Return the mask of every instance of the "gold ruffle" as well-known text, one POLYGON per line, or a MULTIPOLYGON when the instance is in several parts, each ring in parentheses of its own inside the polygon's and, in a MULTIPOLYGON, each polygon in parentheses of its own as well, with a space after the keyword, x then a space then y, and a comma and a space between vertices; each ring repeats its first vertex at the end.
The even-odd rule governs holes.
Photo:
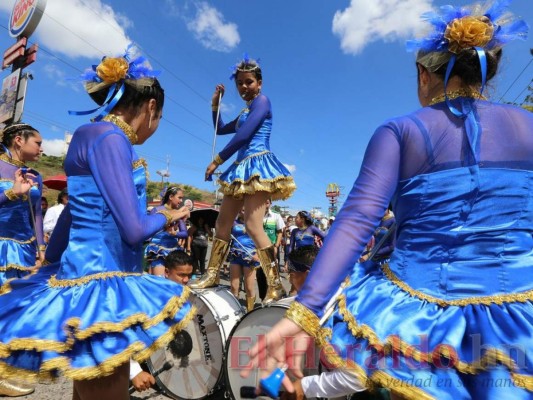
POLYGON ((273 201, 278 200, 285 200, 289 198, 297 188, 292 177, 280 176, 273 179, 261 179, 260 174, 256 174, 246 181, 239 179, 234 180, 231 184, 220 180, 218 182, 221 187, 221 191, 224 195, 233 197, 238 200, 241 200, 245 195, 249 195, 259 191, 264 191, 270 193, 273 201))
POLYGON ((286 312, 285 317, 291 320, 310 335, 317 339, 318 343, 326 343, 324 332, 321 326, 319 318, 310 310, 299 302, 293 301, 286 312))
POLYGON ((454 300, 446 300, 435 297, 413 289, 397 277, 390 269, 387 263, 381 264, 381 267, 383 272, 388 279, 397 286, 412 296, 422 300, 437 304, 442 307, 451 306, 486 305, 496 304, 501 305, 505 303, 522 302, 522 303, 533 300, 533 290, 523 292, 507 294, 501 294, 486 296, 471 297, 454 300))
MULTIPOLYGON (((21 378, 28 380, 43 379, 54 379, 52 371, 59 370, 66 376, 74 380, 89 379, 110 375, 115 368, 133 358, 140 362, 146 360, 154 351, 170 342, 175 334, 186 326, 194 316, 197 309, 193 306, 186 316, 180 322, 169 329, 166 333, 162 335, 149 347, 139 342, 134 343, 123 352, 112 357, 96 367, 72 368, 67 357, 59 356, 42 364, 39 373, 27 370, 16 368, 4 363, 0 363, 0 377, 11 377, 17 375, 21 378)), ((14 351, 36 351, 40 352, 51 351, 62 353, 71 350, 75 342, 74 338, 78 340, 84 340, 98 333, 113 332, 121 332, 135 324, 142 324, 143 329, 147 329, 169 318, 173 318, 187 300, 191 290, 185 287, 181 297, 174 297, 169 300, 161 313, 151 318, 142 313, 135 314, 118 323, 104 322, 97 323, 82 331, 77 331, 81 321, 77 318, 72 318, 65 323, 69 338, 64 342, 48 340, 23 338, 13 340, 8 344, 0 343, 0 357, 6 358, 14 351)))
POLYGON ((10 282, 13 278, 3 282, 5 283, 0 286, 0 295, 3 295, 11 292, 12 288, 11 287, 10 282))
POLYGON ((0 375, 4 378, 16 378, 31 382, 39 380, 53 380, 57 377, 54 372, 58 371, 68 378, 75 380, 88 380, 111 375, 117 367, 126 363, 131 359, 141 362, 145 361, 156 351, 160 348, 166 346, 175 336, 180 331, 185 328, 195 315, 196 311, 195 307, 192 307, 188 314, 177 324, 173 326, 165 333, 155 340, 151 346, 147 347, 142 342, 135 342, 122 352, 111 357, 97 366, 92 367, 76 368, 71 367, 68 357, 61 356, 47 361, 42 364, 39 372, 13 367, 0 361, 0 375))
POLYGON ((32 272, 34 270, 34 266, 28 267, 29 266, 24 266, 17 264, 10 263, 5 266, 0 266, 0 272, 5 272, 9 270, 16 270, 28 272, 32 272))
POLYGON ((144 274, 140 273, 131 273, 117 271, 113 272, 98 273, 89 275, 74 279, 57 279, 55 274, 51 276, 48 281, 48 285, 55 288, 59 287, 60 288, 76 286, 80 286, 87 283, 97 279, 106 279, 116 277, 122 278, 130 276, 140 276, 144 274))
POLYGON ((12 241, 19 244, 29 244, 35 241, 36 240, 35 236, 33 236, 28 240, 22 241, 11 238, 5 237, 0 237, 0 241, 12 241))
MULTIPOLYGON (((363 338, 367 340, 371 346, 380 348, 391 349, 400 353, 405 357, 411 358, 419 362, 425 362, 429 364, 433 364, 435 352, 427 353, 420 351, 414 346, 401 340, 398 336, 392 335, 386 338, 384 342, 380 341, 376 334, 369 326, 358 324, 355 318, 349 311, 346 304, 346 297, 342 294, 339 299, 339 312, 348 326, 350 331, 354 337, 363 338)), ((506 354, 500 350, 492 348, 487 349, 483 356, 478 360, 471 363, 464 362, 451 355, 446 346, 441 346, 438 350, 440 356, 449 359, 453 364, 453 368, 462 373, 474 375, 482 371, 487 370, 489 366, 501 365, 506 366, 509 370, 512 378, 516 385, 527 389, 533 391, 533 376, 515 374, 516 366, 514 360, 506 354)), ((344 362, 337 354, 338 358, 344 362)))

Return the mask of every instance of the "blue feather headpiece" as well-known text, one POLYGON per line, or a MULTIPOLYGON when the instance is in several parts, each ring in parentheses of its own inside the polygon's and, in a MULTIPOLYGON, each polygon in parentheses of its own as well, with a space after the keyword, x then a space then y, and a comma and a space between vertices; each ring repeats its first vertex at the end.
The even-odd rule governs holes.
POLYGON ((259 66, 260 59, 254 60, 256 59, 250 59, 247 53, 243 53, 243 59, 229 68, 232 72, 230 79, 234 80, 238 72, 252 72, 260 68, 260 64, 259 66))
POLYGON ((479 4, 465 7, 456 7, 449 5, 440 7, 440 12, 431 12, 423 14, 422 18, 432 26, 433 30, 427 37, 407 41, 407 51, 419 51, 419 55, 423 56, 429 53, 442 53, 440 56, 436 55, 430 56, 426 63, 420 63, 433 72, 450 60, 453 54, 457 54, 463 50, 470 49, 478 49, 489 50, 501 47, 512 40, 519 39, 525 40, 528 32, 528 26, 525 21, 516 18, 507 10, 512 0, 494 0, 483 5, 479 4))
POLYGON ((124 84, 126 83, 131 86, 141 88, 139 87, 149 86, 153 83, 153 79, 160 75, 161 71, 153 70, 149 64, 146 58, 141 56, 133 57, 134 46, 131 43, 127 48, 125 54, 119 57, 103 57, 100 63, 85 71, 79 78, 85 82, 85 88, 88 93, 93 93, 109 87, 107 98, 100 107, 91 110, 83 111, 68 111, 72 115, 87 115, 95 112, 101 110, 100 114, 93 118, 94 121, 99 121, 113 109, 120 99, 125 91, 124 84))

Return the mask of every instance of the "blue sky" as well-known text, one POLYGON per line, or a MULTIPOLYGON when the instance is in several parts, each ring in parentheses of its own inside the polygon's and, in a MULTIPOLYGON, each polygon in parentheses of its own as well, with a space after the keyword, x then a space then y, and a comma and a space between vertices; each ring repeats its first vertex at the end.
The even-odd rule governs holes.
MULTIPOLYGON (((274 152, 293 172, 298 188, 293 198, 277 204, 296 210, 320 207, 322 212, 327 212, 326 186, 337 182, 345 195, 349 192, 358 173, 366 145, 375 128, 389 118, 418 109, 414 55, 405 52, 405 40, 424 28, 418 16, 424 11, 446 4, 463 4, 457 1, 425 0, 257 0, 253 1, 125 0, 48 0, 44 16, 29 41, 40 45, 37 61, 26 69, 35 77, 29 84, 23 119, 40 130, 45 140, 45 153, 56 154, 61 149, 65 131, 72 132, 89 118, 68 115, 67 110, 84 110, 95 106, 74 78, 104 55, 121 55, 129 42, 134 42, 155 68, 163 71, 160 79, 167 95, 163 119, 157 132, 149 141, 137 148, 139 154, 147 159, 152 179, 160 179, 155 171, 166 169, 166 156, 170 157, 170 180, 214 191, 214 184, 203 181, 204 171, 211 158, 213 135, 210 101, 214 86, 220 82, 227 86, 222 115, 227 122, 235 117, 244 105, 229 79, 231 66, 240 60, 244 52, 260 60, 263 71, 263 92, 272 100, 274 119, 271 145, 274 152)), ((488 89, 492 99, 521 102, 533 75, 532 38, 507 45, 499 75, 488 89)), ((6 29, 14 0, 1 0, 0 5, 0 47, 3 51, 15 42, 6 29)), ((511 10, 533 26, 533 8, 530 0, 515 0, 511 10)), ((229 138, 218 137, 216 148, 220 151, 229 138)), ((10 71, 5 69, 0 77, 4 78, 10 71)))

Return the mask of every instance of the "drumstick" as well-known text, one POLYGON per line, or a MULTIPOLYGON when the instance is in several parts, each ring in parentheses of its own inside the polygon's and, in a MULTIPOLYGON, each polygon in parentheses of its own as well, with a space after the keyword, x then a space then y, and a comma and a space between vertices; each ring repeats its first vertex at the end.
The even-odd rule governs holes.
MULTIPOLYGON (((172 368, 174 366, 174 362, 171 360, 167 360, 163 365, 162 367, 155 371, 154 372, 152 375, 154 378, 156 377, 163 372, 168 370, 172 368)), ((134 386, 130 386, 129 390, 129 394, 131 394, 135 392, 136 390, 134 386)))

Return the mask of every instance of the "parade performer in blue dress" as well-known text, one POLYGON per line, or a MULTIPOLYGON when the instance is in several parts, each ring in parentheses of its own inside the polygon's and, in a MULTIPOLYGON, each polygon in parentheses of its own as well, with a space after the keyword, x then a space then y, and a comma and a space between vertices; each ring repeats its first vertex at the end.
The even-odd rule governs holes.
POLYGON ((215 229, 215 236, 207 272, 201 281, 189 285, 194 288, 203 288, 217 285, 219 277, 218 272, 229 248, 230 235, 234 220, 244 205, 245 211, 244 220, 247 232, 255 243, 261 266, 267 278, 268 290, 263 303, 268 303, 279 299, 285 294, 280 280, 274 247, 263 229, 263 218, 265 214, 267 199, 277 200, 289 198, 296 188, 293 178, 287 169, 270 150, 270 137, 272 125, 272 108, 268 97, 261 93, 262 81, 262 71, 257 62, 246 57, 236 65, 232 77, 235 81, 240 96, 246 102, 246 106, 237 118, 228 124, 224 123, 217 112, 225 89, 223 84, 218 84, 212 97, 213 120, 219 135, 237 133, 208 166, 205 175, 206 180, 210 179, 216 168, 229 159, 233 154, 237 153, 236 161, 221 175, 218 182, 224 195, 215 229))
MULTIPOLYGON (((12 279, 19 278, 29 275, 31 271, 39 267, 44 259, 45 246, 44 242, 42 210, 41 205, 42 181, 41 177, 36 171, 27 169, 25 162, 38 160, 42 152, 41 146, 42 139, 38 131, 30 125, 23 123, 17 123, 6 126, 0 134, 0 286, 12 279)), ((20 396, 29 394, 34 391, 34 386, 11 379, 0 379, 0 396, 20 396)))
POLYGON ((289 254, 295 249, 306 246, 316 246, 317 240, 322 240, 325 238, 326 234, 313 224, 313 217, 306 211, 299 211, 296 216, 295 221, 297 228, 292 230, 290 240, 289 254))
POLYGON ((167 344, 192 317, 192 307, 188 301, 189 289, 168 280, 142 273, 142 242, 164 227, 184 216, 179 210, 161 210, 152 216, 146 213, 146 165, 137 155, 132 145, 144 143, 157 129, 162 113, 164 93, 153 71, 142 57, 133 58, 128 51, 123 57, 107 57, 84 76, 87 90, 101 111, 93 123, 83 125, 75 131, 64 162, 69 188, 69 203, 60 217, 46 255, 49 261, 58 261, 40 268, 39 272, 27 279, 14 280, 3 286, 0 298, 0 376, 16 376, 31 379, 52 378, 60 374, 74 380, 73 400, 104 399, 129 400, 128 387, 129 360, 144 361, 158 348, 167 344))
MULTIPOLYGON (((378 128, 369 142, 360 173, 329 234, 300 293, 285 316, 250 353, 255 364, 265 361, 267 366, 287 364, 299 376, 300 349, 311 336, 325 347, 331 365, 354 371, 364 385, 388 387, 393 395, 413 399, 531 399, 533 395, 533 180, 533 114, 519 107, 487 101, 483 97, 483 85, 495 75, 502 53, 502 46, 509 40, 526 37, 528 26, 507 12, 508 0, 461 8, 449 6, 426 16, 435 29, 426 39, 409 42, 410 49, 417 49, 418 95, 422 108, 406 116, 393 119, 378 128), (391 201, 397 224, 396 246, 388 263, 366 270, 356 262, 391 201), (325 306, 348 275, 347 286, 338 299, 338 306, 327 326, 319 326, 325 306), (285 343, 285 337, 291 337, 290 346, 285 343)), ((286 378, 284 384, 291 390, 291 383, 286 378)))
POLYGON ((7 126, 1 133, 0 146, 0 285, 12 278, 19 278, 26 275, 44 260, 45 245, 44 241, 41 205, 42 179, 38 173, 25 167, 25 162, 38 160, 42 152, 41 147, 42 139, 38 131, 29 125, 22 123, 7 126))
POLYGON ((255 290, 255 278, 256 280, 255 268, 260 265, 255 244, 249 235, 247 234, 244 222, 244 208, 239 213, 232 229, 232 237, 228 260, 230 264, 230 282, 231 290, 235 297, 239 298, 239 289, 241 276, 244 275, 244 287, 246 295, 246 307, 248 312, 254 309, 256 297, 255 290))
MULTIPOLYGON (((170 225, 153 236, 145 249, 145 257, 149 264, 149 272, 154 275, 165 276, 165 270, 164 261, 167 255, 176 250, 185 250, 179 243, 179 239, 188 239, 188 234, 185 219, 181 218, 177 222, 170 225)), ((189 215, 189 210, 185 207, 180 208, 183 198, 183 192, 178 186, 171 186, 166 191, 161 202, 161 205, 153 208, 149 213, 153 214, 165 209, 169 210, 173 209, 178 210, 185 216, 189 215)))

